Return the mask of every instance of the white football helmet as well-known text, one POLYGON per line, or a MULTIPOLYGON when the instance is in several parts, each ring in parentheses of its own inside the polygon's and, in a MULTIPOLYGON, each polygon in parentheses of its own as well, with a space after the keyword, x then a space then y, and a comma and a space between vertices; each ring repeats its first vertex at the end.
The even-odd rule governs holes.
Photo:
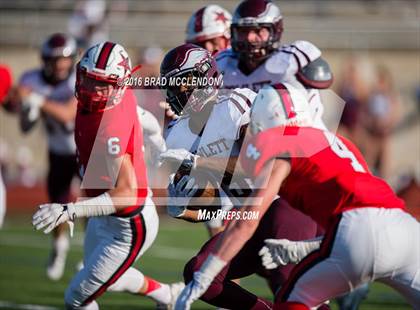
POLYGON ((309 103, 305 95, 305 89, 297 89, 286 83, 283 84, 267 85, 260 89, 253 103, 251 111, 251 133, 256 134, 269 128, 281 126, 312 126, 313 121, 310 111, 309 103))
POLYGON ((226 39, 230 39, 230 28, 232 17, 228 11, 221 7, 217 5, 209 5, 200 9, 193 14, 190 18, 187 25, 187 33, 186 42, 195 44, 211 39, 218 37, 225 37, 226 39))
POLYGON ((110 42, 104 42, 95 45, 87 50, 80 61, 77 65, 76 92, 76 96, 82 108, 88 111, 101 111, 112 107, 120 102, 126 89, 124 81, 131 73, 131 62, 128 54, 122 46, 116 43, 110 42))

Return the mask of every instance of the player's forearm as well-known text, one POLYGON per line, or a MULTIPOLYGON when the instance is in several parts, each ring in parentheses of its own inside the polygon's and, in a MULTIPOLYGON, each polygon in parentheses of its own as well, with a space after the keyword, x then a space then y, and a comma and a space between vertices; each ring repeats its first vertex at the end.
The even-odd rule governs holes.
POLYGON ((221 239, 213 254, 218 257, 223 261, 228 262, 236 256, 246 243, 252 236, 258 226, 258 221, 254 220, 236 220, 230 223, 224 231, 221 239))
POLYGON ((64 104, 59 104, 52 101, 46 100, 42 106, 41 109, 43 112, 51 116, 60 122, 65 123, 71 122, 74 121, 76 114, 77 106, 75 101, 73 99, 71 102, 64 104))
POLYGON ((74 208, 74 212, 77 218, 84 217, 103 216, 112 214, 122 210, 129 206, 135 205, 137 201, 137 190, 116 188, 93 198, 88 199, 69 204, 68 203, 68 208, 74 208))

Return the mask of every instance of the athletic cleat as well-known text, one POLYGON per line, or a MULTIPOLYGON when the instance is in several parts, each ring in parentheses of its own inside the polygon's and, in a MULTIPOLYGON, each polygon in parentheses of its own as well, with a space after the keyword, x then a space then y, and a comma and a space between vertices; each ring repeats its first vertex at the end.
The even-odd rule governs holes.
POLYGON ((63 275, 64 271, 67 253, 63 253, 57 254, 56 250, 53 250, 50 256, 49 262, 47 268, 47 276, 50 280, 55 281, 57 281, 61 279, 63 275))
POLYGON ((170 310, 174 309, 176 301, 178 297, 184 288, 185 286, 186 285, 182 282, 178 282, 170 284, 169 283, 171 297, 170 302, 169 304, 158 303, 156 307, 157 310, 170 310))

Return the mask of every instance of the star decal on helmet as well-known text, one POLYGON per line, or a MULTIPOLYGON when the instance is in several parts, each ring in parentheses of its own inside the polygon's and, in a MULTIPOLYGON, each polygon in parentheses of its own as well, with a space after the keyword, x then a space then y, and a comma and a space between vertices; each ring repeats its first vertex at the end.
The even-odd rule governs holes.
POLYGON ((125 70, 126 71, 130 71, 130 66, 129 59, 128 57, 124 57, 121 53, 121 55, 123 59, 119 64, 118 62, 118 65, 123 67, 125 70))
POLYGON ((224 23, 226 23, 228 20, 223 12, 216 12, 216 16, 215 21, 220 21, 224 23))

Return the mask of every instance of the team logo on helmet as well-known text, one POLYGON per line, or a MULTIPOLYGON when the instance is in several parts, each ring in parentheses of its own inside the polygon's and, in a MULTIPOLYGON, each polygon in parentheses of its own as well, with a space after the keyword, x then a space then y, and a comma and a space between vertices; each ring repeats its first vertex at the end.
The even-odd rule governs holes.
POLYGON ((168 52, 162 62, 160 70, 161 77, 169 81, 165 86, 167 100, 174 112, 178 114, 194 112, 200 112, 208 102, 217 96, 217 90, 221 83, 221 76, 218 70, 216 62, 208 51, 195 45, 188 43, 177 47, 168 52))
POLYGON ((127 86, 121 82, 131 75, 131 62, 128 54, 124 48, 120 45, 112 42, 105 42, 95 45, 87 50, 80 61, 77 65, 76 92, 76 97, 78 98, 79 104, 83 109, 91 112, 104 110, 112 107, 121 101, 127 86))

